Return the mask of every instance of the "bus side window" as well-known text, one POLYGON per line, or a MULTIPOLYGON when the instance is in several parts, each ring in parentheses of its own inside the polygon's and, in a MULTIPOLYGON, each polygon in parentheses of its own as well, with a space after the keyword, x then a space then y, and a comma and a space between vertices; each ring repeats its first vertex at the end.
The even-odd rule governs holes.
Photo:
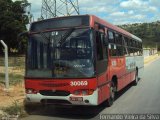
POLYGON ((117 33, 115 33, 115 43, 121 45, 122 45, 122 35, 121 35, 117 33))
POLYGON ((97 56, 97 60, 103 60, 103 50, 102 43, 103 39, 102 41, 100 32, 96 31, 96 42, 97 56))
POLYGON ((126 56, 130 55, 129 54, 128 41, 128 39, 127 38, 123 36, 122 38, 123 40, 124 51, 124 55, 126 56))
POLYGON ((116 53, 117 49, 116 51, 117 47, 115 44, 110 44, 111 48, 110 49, 110 56, 117 56, 117 51, 116 53))
POLYGON ((115 43, 114 39, 114 35, 113 32, 109 31, 108 32, 109 43, 115 43))
POLYGON ((124 55, 123 46, 119 46, 121 45, 117 46, 117 51, 116 56, 123 56, 124 55))
POLYGON ((107 48, 109 48, 105 45, 107 45, 107 38, 106 38, 104 33, 100 33, 101 35, 101 40, 103 53, 103 59, 107 59, 108 53, 107 48))
POLYGON ((123 48, 124 55, 127 56, 128 56, 128 49, 125 45, 123 48))
POLYGON ((124 44, 123 41, 122 35, 119 35, 119 41, 122 46, 124 44))
POLYGON ((115 34, 115 43, 118 44, 119 44, 119 36, 116 32, 115 34))

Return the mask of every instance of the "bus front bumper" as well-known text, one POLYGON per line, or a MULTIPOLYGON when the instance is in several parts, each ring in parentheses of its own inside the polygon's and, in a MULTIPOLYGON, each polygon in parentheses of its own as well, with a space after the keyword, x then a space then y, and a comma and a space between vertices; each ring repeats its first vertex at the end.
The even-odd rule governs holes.
POLYGON ((92 95, 80 96, 76 96, 72 94, 71 94, 67 96, 46 96, 39 94, 41 93, 33 94, 26 94, 26 102, 29 103, 39 103, 52 104, 73 105, 94 105, 92 106, 98 105, 98 89, 96 89, 93 93, 92 95))

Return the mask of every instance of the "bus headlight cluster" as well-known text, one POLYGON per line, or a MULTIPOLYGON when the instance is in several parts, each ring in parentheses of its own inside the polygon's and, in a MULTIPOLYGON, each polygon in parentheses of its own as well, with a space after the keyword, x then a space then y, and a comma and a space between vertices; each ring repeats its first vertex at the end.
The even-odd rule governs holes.
POLYGON ((37 94, 37 91, 33 89, 26 89, 26 94, 37 94))
POLYGON ((81 89, 83 90, 78 90, 74 91, 74 93, 72 94, 77 95, 83 95, 81 96, 89 95, 93 94, 94 90, 93 89, 87 90, 81 89))

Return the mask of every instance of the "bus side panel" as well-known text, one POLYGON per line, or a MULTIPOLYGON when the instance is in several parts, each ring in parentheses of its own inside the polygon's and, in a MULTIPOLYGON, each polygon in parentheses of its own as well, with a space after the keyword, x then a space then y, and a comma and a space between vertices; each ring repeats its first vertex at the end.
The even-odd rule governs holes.
POLYGON ((135 56, 126 56, 126 81, 125 86, 132 82, 135 78, 136 65, 135 56))
POLYGON ((119 91, 125 87, 130 83, 131 83, 131 82, 133 78, 134 73, 128 73, 124 75, 123 76, 123 77, 118 79, 118 91, 119 91), (131 80, 131 78, 132 78, 132 79, 131 80))
POLYGON ((118 90, 122 89, 125 85, 125 81, 126 83, 125 78, 124 76, 126 72, 125 57, 113 57, 115 58, 111 58, 110 71, 110 77, 112 81, 112 77, 115 76, 117 77, 117 83, 118 81, 117 86, 117 90, 118 90))
POLYGON ((130 73, 131 78, 129 83, 135 80, 136 70, 130 73))
POLYGON ((109 92, 110 94, 109 89, 109 83, 110 83, 108 79, 108 73, 104 73, 104 74, 98 77, 98 104, 102 103, 104 101, 109 98, 109 92))
POLYGON ((131 73, 127 73, 129 74, 126 74, 125 78, 125 82, 124 87, 125 87, 132 81, 131 78, 131 73))
POLYGON ((126 76, 121 76, 123 77, 118 78, 118 82, 117 89, 118 91, 122 89, 124 87, 125 77, 126 76))
POLYGON ((135 57, 136 65, 138 68, 138 77, 141 78, 143 77, 144 63, 144 56, 137 56, 135 57))

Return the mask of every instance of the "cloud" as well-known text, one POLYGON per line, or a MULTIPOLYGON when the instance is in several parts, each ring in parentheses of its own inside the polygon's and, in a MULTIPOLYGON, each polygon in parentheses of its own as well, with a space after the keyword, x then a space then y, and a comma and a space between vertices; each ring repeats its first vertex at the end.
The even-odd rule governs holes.
POLYGON ((119 24, 125 23, 121 21, 125 21, 126 24, 127 21, 134 21, 132 22, 137 21, 135 22, 140 21, 144 21, 142 20, 146 19, 147 16, 145 15, 139 14, 135 14, 134 11, 130 10, 132 11, 124 12, 115 12, 110 14, 109 17, 113 19, 114 22, 115 20, 117 24, 118 21, 116 20, 119 19, 119 24))
POLYGON ((120 3, 120 6, 124 8, 130 8, 128 9, 138 8, 142 8, 142 6, 147 6, 147 2, 146 2, 142 0, 127 0, 129 1, 124 1, 120 3))
POLYGON ((142 20, 146 18, 146 15, 143 15, 140 14, 133 16, 133 18, 138 20, 142 20))
MULTIPOLYGON (((120 3, 120 7, 122 7, 124 9, 130 9, 134 10, 132 9, 136 10, 150 12, 150 11, 154 11, 154 12, 158 10, 158 9, 154 4, 153 6, 154 2, 149 1, 145 0, 126 0, 128 1, 123 1, 120 3)), ((152 1, 156 1, 157 0, 152 0, 152 1)), ((159 1, 155 2, 157 3, 159 1)), ((159 2, 160 4, 160 1, 159 2)))
MULTIPOLYGON (((93 14, 110 22, 116 24, 130 23, 141 22, 150 22, 158 20, 160 20, 160 0, 79 0, 80 15, 81 14, 93 14)), ((42 0, 28 0, 32 5, 31 11, 35 18, 35 19, 39 17, 40 17, 41 13, 42 0)))
POLYGON ((117 1, 119 0, 112 0, 112 2, 109 0, 79 0, 80 12, 81 13, 87 14, 89 13, 98 15, 96 14, 106 14, 111 13, 117 10, 117 7, 113 5, 120 3, 117 1))
POLYGON ((115 18, 126 19, 140 19, 138 20, 143 19, 147 16, 146 15, 136 14, 134 14, 134 11, 129 11, 127 12, 116 12, 109 15, 110 16, 115 18))
POLYGON ((160 7, 160 1, 158 0, 149 0, 149 4, 155 6, 160 7))
POLYGON ((135 13, 133 12, 135 11, 132 10, 128 11, 128 15, 129 13, 131 15, 135 13))
POLYGON ((114 12, 116 13, 111 13, 110 16, 121 17, 126 16, 125 13, 126 12, 114 12))

